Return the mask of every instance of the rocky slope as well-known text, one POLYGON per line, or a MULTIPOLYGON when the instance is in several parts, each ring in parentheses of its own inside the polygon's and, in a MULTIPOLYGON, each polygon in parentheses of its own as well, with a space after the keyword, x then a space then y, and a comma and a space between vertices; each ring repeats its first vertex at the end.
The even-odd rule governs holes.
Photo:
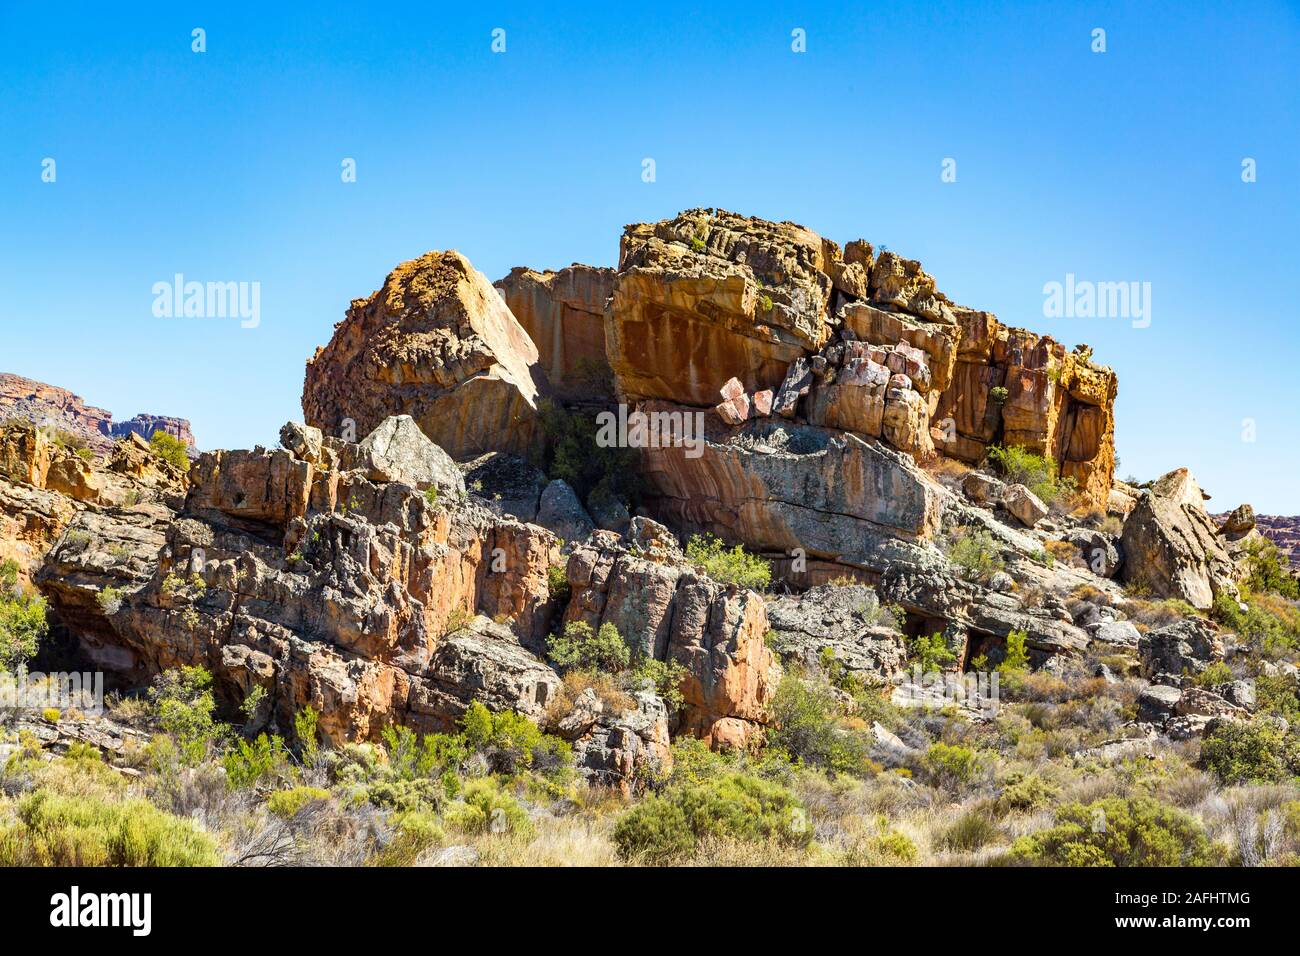
POLYGON ((6 373, 0 373, 0 421, 15 417, 72 434, 100 453, 110 451, 113 441, 133 433, 147 440, 157 431, 165 432, 194 448, 195 442, 189 422, 185 419, 141 413, 128 421, 114 422, 112 414, 104 409, 85 405, 81 397, 67 390, 6 373))
POLYGON ((294 714, 312 706, 330 743, 372 741, 394 723, 426 731, 450 729, 473 701, 523 714, 570 741, 589 780, 631 791, 665 768, 672 736, 695 735, 719 750, 761 747, 785 667, 821 666, 827 654, 860 684, 912 695, 912 639, 938 634, 949 674, 996 664, 1022 638, 1030 665, 1049 674, 1124 663, 1149 687, 1134 733, 1199 734, 1211 717, 1250 712, 1246 690, 1197 687, 1191 677, 1239 650, 1229 634, 1202 618, 1146 625, 1136 593, 1206 609, 1218 596, 1238 597, 1247 547, 1259 535, 1247 506, 1215 523, 1193 476, 1180 468, 1141 490, 1113 482, 1114 372, 1059 344, 948 300, 918 263, 856 241, 841 247, 800 226, 695 209, 669 220, 626 228, 617 269, 515 270, 494 287, 458 252, 433 252, 397 266, 377 292, 356 301, 306 368, 303 424, 286 424, 278 448, 205 452, 185 476, 167 470, 135 434, 115 444, 103 462, 84 461, 19 423, 0 431, 0 556, 14 556, 85 657, 131 688, 178 664, 206 667, 227 710, 260 699, 251 727, 291 734, 294 714), (612 503, 559 477, 560 468, 581 470, 608 450, 597 440, 562 460, 546 415, 566 415, 571 440, 585 411, 703 418, 699 443, 615 441, 634 453, 606 466, 636 492, 612 503), (613 626, 636 657, 678 669, 680 702, 663 687, 643 686, 621 696, 571 687, 547 647, 551 634, 613 626), (1076 485, 1076 509, 1048 508, 1028 486, 973 467, 992 444, 1018 445, 1042 455, 1076 485), (775 581, 767 594, 736 584, 682 552, 695 531, 741 544, 769 560, 775 581))

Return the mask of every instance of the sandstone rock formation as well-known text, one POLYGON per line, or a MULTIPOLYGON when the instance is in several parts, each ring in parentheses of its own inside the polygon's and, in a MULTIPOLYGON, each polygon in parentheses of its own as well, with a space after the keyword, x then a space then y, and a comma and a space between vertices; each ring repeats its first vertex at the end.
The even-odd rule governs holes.
POLYGON ((433 442, 458 460, 495 450, 527 456, 539 440, 534 372, 539 352, 494 287, 459 252, 431 252, 395 267, 378 292, 354 302, 329 343, 308 362, 302 405, 307 423, 335 437, 344 437, 350 421, 357 436, 368 434, 390 415, 410 415, 433 442))
POLYGON ((1236 582, 1241 572, 1228 552, 1215 524, 1204 508, 1205 496, 1187 469, 1178 469, 1160 478, 1141 494, 1136 506, 1125 522, 1121 543, 1126 556, 1123 574, 1126 581, 1148 588, 1156 596, 1183 599, 1197 609, 1208 609, 1221 592, 1235 598, 1238 593, 1236 582))
POLYGON ((105 409, 85 405, 81 397, 65 389, 6 373, 0 373, 0 422, 13 418, 26 420, 34 424, 70 434, 83 441, 98 454, 111 451, 115 440, 136 434, 147 441, 155 432, 163 431, 194 449, 195 442, 189 422, 185 419, 147 414, 140 414, 125 422, 114 422, 112 414, 105 409))
POLYGON ((660 660, 674 659, 686 667, 684 727, 716 745, 744 747, 755 740, 767 718, 767 706, 780 678, 780 668, 764 640, 768 622, 764 602, 758 594, 718 584, 689 566, 666 528, 639 517, 623 537, 598 531, 589 543, 574 548, 566 567, 571 596, 564 621, 581 621, 595 629, 612 622, 637 653, 660 660))
POLYGON ((559 400, 578 403, 607 402, 613 399, 613 379, 605 349, 605 305, 613 290, 614 270, 576 264, 556 272, 539 272, 518 266, 496 284, 509 308, 535 345, 551 393, 559 400))

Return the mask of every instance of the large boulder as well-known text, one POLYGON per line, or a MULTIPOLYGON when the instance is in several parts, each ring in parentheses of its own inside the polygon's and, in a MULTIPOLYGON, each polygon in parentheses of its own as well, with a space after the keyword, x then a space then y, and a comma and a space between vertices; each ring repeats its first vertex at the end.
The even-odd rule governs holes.
POLYGON ((423 490, 434 487, 437 493, 460 497, 465 494, 464 478, 454 462, 442 449, 428 439, 411 416, 402 415, 385 418, 356 448, 354 462, 346 462, 345 467, 354 467, 362 471, 368 480, 379 482, 401 482, 423 490))
POLYGON ((1220 593, 1236 598, 1238 570, 1218 533, 1218 528, 1204 508, 1204 496, 1187 469, 1179 469, 1164 476, 1143 492, 1124 525, 1121 544, 1125 559, 1122 574, 1126 582, 1144 587, 1157 596, 1184 600, 1197 609, 1208 609, 1220 593))
POLYGON ((1224 647, 1216 625, 1202 618, 1190 617, 1142 635, 1138 642, 1138 653, 1142 670, 1145 675, 1199 673, 1212 663, 1224 659, 1224 647))
POLYGON ((381 288, 367 298, 355 300, 330 341, 308 362, 302 402, 306 422, 333 436, 350 437, 343 432, 350 422, 359 434, 368 434, 390 415, 410 415, 428 438, 458 460, 494 450, 527 455, 540 437, 533 370, 538 358, 537 348, 505 304, 499 292, 459 252, 431 252, 395 267, 381 288))
MULTIPOLYGON (((687 447, 650 447, 641 451, 649 508, 665 522, 684 531, 708 531, 761 552, 789 558, 799 549, 806 560, 815 558, 874 571, 904 559, 939 530, 940 491, 908 457, 880 442, 862 440, 853 434, 759 418, 733 429, 711 420, 698 455, 687 447)), ((650 412, 666 410, 667 406, 645 405, 650 412)))
POLYGON ((694 209, 667 221, 629 225, 623 236, 606 331, 608 355, 620 396, 627 400, 660 399, 698 406, 714 406, 718 389, 735 374, 748 392, 779 387, 789 363, 826 342, 832 281, 825 270, 837 250, 810 230, 791 223, 773 223, 719 210, 694 209))

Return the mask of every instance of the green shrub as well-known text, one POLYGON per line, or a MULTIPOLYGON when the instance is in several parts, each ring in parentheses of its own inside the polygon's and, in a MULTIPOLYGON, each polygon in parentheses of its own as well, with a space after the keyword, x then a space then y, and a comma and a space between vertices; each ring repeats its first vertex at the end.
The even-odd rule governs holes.
POLYGON ((1205 866, 1217 863, 1217 855, 1201 824, 1185 812, 1146 797, 1110 797, 1089 804, 1071 803, 1057 809, 1055 826, 1016 840, 1010 852, 1012 861, 1041 865, 1088 867, 1107 866, 1205 866))
POLYGON ((1248 575, 1244 583, 1248 590, 1258 593, 1269 593, 1293 600, 1300 599, 1300 580, 1291 573, 1288 560, 1275 543, 1262 538, 1249 540, 1246 546, 1248 575))
POLYGON ((437 818, 429 812, 420 810, 411 810, 396 813, 390 822, 394 832, 393 839, 375 857, 368 861, 368 865, 391 867, 404 867, 412 865, 420 853, 429 848, 439 846, 444 842, 444 834, 437 818))
POLYGON ((213 838, 197 830, 192 822, 170 815, 141 799, 117 801, 105 797, 59 794, 39 789, 19 799, 13 821, 0 821, 0 866, 66 866, 85 867, 116 866, 216 866, 220 861, 213 838))
POLYGON ((922 673, 940 672, 946 666, 956 662, 956 654, 948 648, 946 641, 941 633, 937 632, 929 636, 919 635, 911 639, 909 643, 912 661, 921 667, 922 673))
POLYGON ((690 852, 703 839, 717 839, 750 842, 774 841, 792 847, 804 847, 811 839, 811 831, 803 805, 784 786, 741 773, 730 773, 694 784, 669 788, 663 794, 645 800, 623 815, 615 826, 613 838, 619 853, 624 859, 643 859, 649 862, 666 862, 690 852))
POLYGON ((1004 656, 997 669, 1000 674, 1010 676, 1020 675, 1027 672, 1029 660, 1026 648, 1027 638, 1027 631, 1013 631, 1007 635, 1004 656))
POLYGON ((156 431, 150 438, 149 443, 152 450, 156 455, 182 471, 188 472, 190 465, 187 446, 184 442, 163 431, 156 431))
POLYGON ((627 668, 631 658, 631 650, 614 625, 606 621, 593 636, 590 625, 580 621, 571 621, 566 626, 562 635, 553 635, 547 640, 550 659, 561 669, 591 669, 608 673, 619 673, 627 668))
MULTIPOLYGON (((492 714, 481 702, 473 701, 463 718, 461 739, 469 751, 483 754, 495 772, 511 774, 524 770, 531 770, 555 777, 562 777, 572 767, 572 747, 558 737, 545 734, 529 719, 510 710, 492 714)), ((452 747, 455 743, 450 741, 443 746, 452 747)))
POLYGON ((937 842, 938 848, 961 852, 972 852, 996 841, 998 834, 997 828, 989 818, 986 812, 979 810, 971 810, 964 813, 949 827, 940 836, 937 842))
POLYGON ((1300 647, 1300 609, 1286 600, 1265 594, 1249 593, 1244 596, 1245 610, 1227 594, 1222 593, 1215 598, 1210 617, 1247 640, 1253 648, 1272 658, 1288 656, 1300 647))
POLYGON ((1000 812, 1032 811, 1049 804, 1057 797, 1058 788, 1034 774, 1015 773, 1008 777, 998 798, 997 805, 1000 812))
POLYGON ((285 819, 292 819, 308 804, 329 799, 329 792, 321 788, 306 786, 300 786, 285 790, 274 791, 267 800, 267 808, 270 813, 285 819))
POLYGON ((36 654, 41 642, 48 633, 45 603, 38 595, 10 590, 8 596, 0 592, 0 670, 14 670, 23 665, 36 654))
POLYGON ((1294 734, 1285 730, 1272 719, 1258 719, 1250 722, 1222 721, 1202 742, 1201 765, 1225 784, 1248 783, 1278 783, 1300 774, 1300 746, 1294 734))
POLYGON ((1222 661, 1216 661, 1209 664, 1206 669, 1195 676, 1192 682, 1196 687, 1211 688, 1224 684, 1230 683, 1235 679, 1231 669, 1227 663, 1222 661))
POLYGON ((212 678, 210 673, 200 667, 184 667, 167 671, 157 677, 149 693, 155 716, 161 730, 175 741, 179 760, 189 766, 196 766, 211 750, 220 748, 228 731, 214 719, 215 703, 212 692, 212 678))
POLYGON ((751 554, 738 544, 728 551, 721 540, 711 535, 692 535, 686 547, 686 556, 699 570, 720 582, 761 591, 769 586, 771 578, 771 568, 769 563, 761 557, 751 554))
POLYGON ((640 686, 648 685, 662 698, 669 713, 672 714, 681 709, 684 704, 682 685, 687 675, 686 667, 676 660, 661 661, 642 655, 629 673, 629 684, 640 686))
POLYGON ((967 747, 936 742, 930 745, 924 757, 923 764, 931 780, 938 786, 954 789, 971 784, 984 771, 984 763, 980 756, 967 747))
POLYGON ((1005 563, 1000 553, 999 545, 989 532, 982 528, 963 528, 951 540, 946 552, 948 559, 960 569, 961 575, 969 580, 986 583, 998 572, 1005 568, 1005 563))
POLYGON ((263 733, 252 741, 240 739, 233 750, 224 756, 222 762, 226 772, 227 783, 233 789, 245 789, 286 771, 286 753, 280 737, 263 733))
POLYGON ((1004 447, 995 445, 988 448, 987 463, 1009 482, 1023 484, 1047 505, 1061 502, 1075 494, 1077 489, 1072 478, 1059 479, 1056 463, 1021 446, 1004 447))
POLYGON ((561 605, 567 604, 570 597, 570 586, 567 579, 566 567, 562 563, 548 566, 548 594, 550 599, 561 605))
POLYGON ((806 678, 794 671, 783 677, 773 698, 767 740, 769 748, 799 762, 837 773, 866 776, 878 768, 869 758, 870 742, 864 734, 841 727, 842 707, 839 697, 828 683, 806 678))
POLYGON ((600 430, 594 415, 583 413, 571 413, 549 400, 539 402, 540 419, 547 439, 543 459, 539 463, 550 479, 562 479, 572 486, 580 500, 586 501, 599 484, 604 493, 626 503, 635 503, 639 490, 637 460, 638 450, 596 440, 600 430))
POLYGON ((514 797, 503 790, 497 778, 487 777, 470 780, 465 784, 462 801, 449 804, 444 813, 444 823, 450 828, 466 834, 498 833, 523 834, 531 832, 532 826, 527 813, 514 797))

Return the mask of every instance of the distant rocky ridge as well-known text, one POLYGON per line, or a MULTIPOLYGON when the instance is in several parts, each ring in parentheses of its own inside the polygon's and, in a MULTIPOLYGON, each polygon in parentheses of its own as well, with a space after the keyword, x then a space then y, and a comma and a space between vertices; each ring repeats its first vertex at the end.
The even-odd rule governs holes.
MULTIPOLYGON (((1300 516, 1259 515, 1255 515, 1256 528, 1262 535, 1275 543, 1288 557, 1292 567, 1300 571, 1300 516)), ((1214 515, 1215 520, 1221 522, 1227 519, 1228 514, 1214 515)))
POLYGON ((102 408, 86 405, 81 397, 65 389, 7 373, 0 373, 0 420, 16 417, 28 420, 39 426, 49 426, 79 437, 98 453, 108 453, 116 440, 134 433, 147 440, 156 432, 163 431, 182 441, 193 450, 197 446, 187 419, 143 413, 125 421, 114 422, 112 413, 102 408))

